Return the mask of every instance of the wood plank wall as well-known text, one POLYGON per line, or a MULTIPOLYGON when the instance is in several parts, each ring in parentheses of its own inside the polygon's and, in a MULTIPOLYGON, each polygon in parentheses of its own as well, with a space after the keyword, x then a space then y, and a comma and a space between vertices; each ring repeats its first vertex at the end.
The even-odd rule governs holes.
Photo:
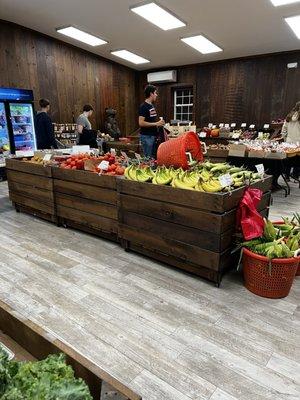
POLYGON ((81 113, 82 106, 87 103, 93 105, 95 112, 92 118, 93 128, 103 128, 104 122, 104 111, 106 107, 114 107, 118 112, 117 116, 121 130, 126 134, 132 133, 137 127, 137 118, 138 100, 136 94, 137 72, 134 70, 102 58, 57 40, 8 22, 0 20, 0 86, 33 89, 37 109, 39 98, 44 97, 48 98, 52 105, 51 116, 54 122, 62 123, 71 122, 74 114, 75 118, 81 113))
MULTIPOLYGON (((269 122, 273 119, 284 117, 300 98, 300 51, 248 58, 237 60, 231 60, 205 64, 198 64, 190 66, 174 68, 178 71, 178 84, 159 84, 158 112, 167 120, 173 119, 173 92, 176 87, 193 86, 195 96, 195 118, 197 126, 204 126, 209 122, 221 123, 242 122, 261 124, 269 122), (287 69, 287 63, 298 62, 298 69, 287 69)), ((146 82, 147 71, 139 74, 140 102, 143 98, 143 87, 146 82)))

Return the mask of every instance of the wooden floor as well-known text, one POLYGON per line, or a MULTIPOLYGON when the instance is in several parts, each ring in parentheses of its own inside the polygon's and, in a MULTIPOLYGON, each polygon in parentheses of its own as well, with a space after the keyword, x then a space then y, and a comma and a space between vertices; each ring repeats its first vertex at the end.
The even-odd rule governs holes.
MULTIPOLYGON (((205 281, 132 253, 126 253, 117 245, 86 234, 62 228, 24 214, 17 214, 12 208, 8 200, 6 183, 0 183, 0 298, 74 347, 142 396, 144 400, 300 400, 300 278, 295 281, 289 297, 279 300, 271 300, 258 297, 249 292, 243 287, 240 274, 235 272, 225 277, 220 289, 205 281)), ((285 198, 283 192, 275 193, 271 217, 276 218, 282 214, 289 215, 294 210, 300 211, 300 191, 294 184, 291 197, 285 198)))

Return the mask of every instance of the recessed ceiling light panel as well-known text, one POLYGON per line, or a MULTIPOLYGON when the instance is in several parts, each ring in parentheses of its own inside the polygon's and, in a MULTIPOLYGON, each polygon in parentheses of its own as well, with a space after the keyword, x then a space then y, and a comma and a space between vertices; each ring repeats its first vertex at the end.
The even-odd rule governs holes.
POLYGON ((181 38, 181 40, 187 44, 203 54, 206 54, 223 51, 223 50, 212 42, 202 35, 196 35, 198 36, 194 36, 185 38, 181 38))
POLYGON ((97 37, 85 32, 78 29, 72 26, 67 26, 69 27, 59 28, 58 27, 57 32, 65 35, 72 38, 90 45, 93 46, 97 46, 102 45, 107 43, 107 42, 97 37))
POLYGON ((137 64, 149 63, 150 61, 129 51, 127 50, 119 50, 115 51, 111 51, 111 54, 128 61, 132 63, 137 64))
POLYGON ((294 32, 296 36, 300 39, 300 15, 296 16, 290 17, 289 18, 285 18, 286 21, 290 27, 294 32))
POLYGON ((300 0, 270 0, 275 7, 285 5, 296 3, 300 1, 300 0))
POLYGON ((164 30, 169 30, 186 26, 186 24, 175 16, 154 2, 150 2, 150 3, 137 6, 131 8, 131 11, 139 15, 160 28, 164 30))

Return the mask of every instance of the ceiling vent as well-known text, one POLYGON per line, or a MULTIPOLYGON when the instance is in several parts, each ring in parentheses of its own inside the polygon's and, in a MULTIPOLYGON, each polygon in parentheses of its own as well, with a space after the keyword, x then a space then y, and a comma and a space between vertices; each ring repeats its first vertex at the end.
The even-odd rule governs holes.
POLYGON ((148 83, 160 83, 177 82, 177 71, 175 70, 170 70, 166 71, 162 71, 149 73, 147 75, 147 79, 148 83))

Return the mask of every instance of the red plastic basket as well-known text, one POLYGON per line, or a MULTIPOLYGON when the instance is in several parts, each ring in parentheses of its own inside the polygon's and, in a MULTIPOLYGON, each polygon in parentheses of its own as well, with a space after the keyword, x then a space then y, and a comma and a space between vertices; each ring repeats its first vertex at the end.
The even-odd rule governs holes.
POLYGON ((246 288, 255 294, 260 296, 274 299, 286 297, 289 293, 300 261, 300 257, 283 259, 273 259, 271 262, 271 271, 269 264, 269 258, 265 257, 252 252, 244 247, 243 252, 243 263, 244 283, 246 288))
POLYGON ((193 159, 202 162, 203 160, 203 155, 200 141, 196 133, 192 132, 188 132, 175 139, 171 139, 165 142, 160 144, 158 148, 157 155, 157 165, 173 166, 177 168, 181 167, 184 169, 188 169, 188 161, 187 157, 186 152, 190 152, 193 159))

